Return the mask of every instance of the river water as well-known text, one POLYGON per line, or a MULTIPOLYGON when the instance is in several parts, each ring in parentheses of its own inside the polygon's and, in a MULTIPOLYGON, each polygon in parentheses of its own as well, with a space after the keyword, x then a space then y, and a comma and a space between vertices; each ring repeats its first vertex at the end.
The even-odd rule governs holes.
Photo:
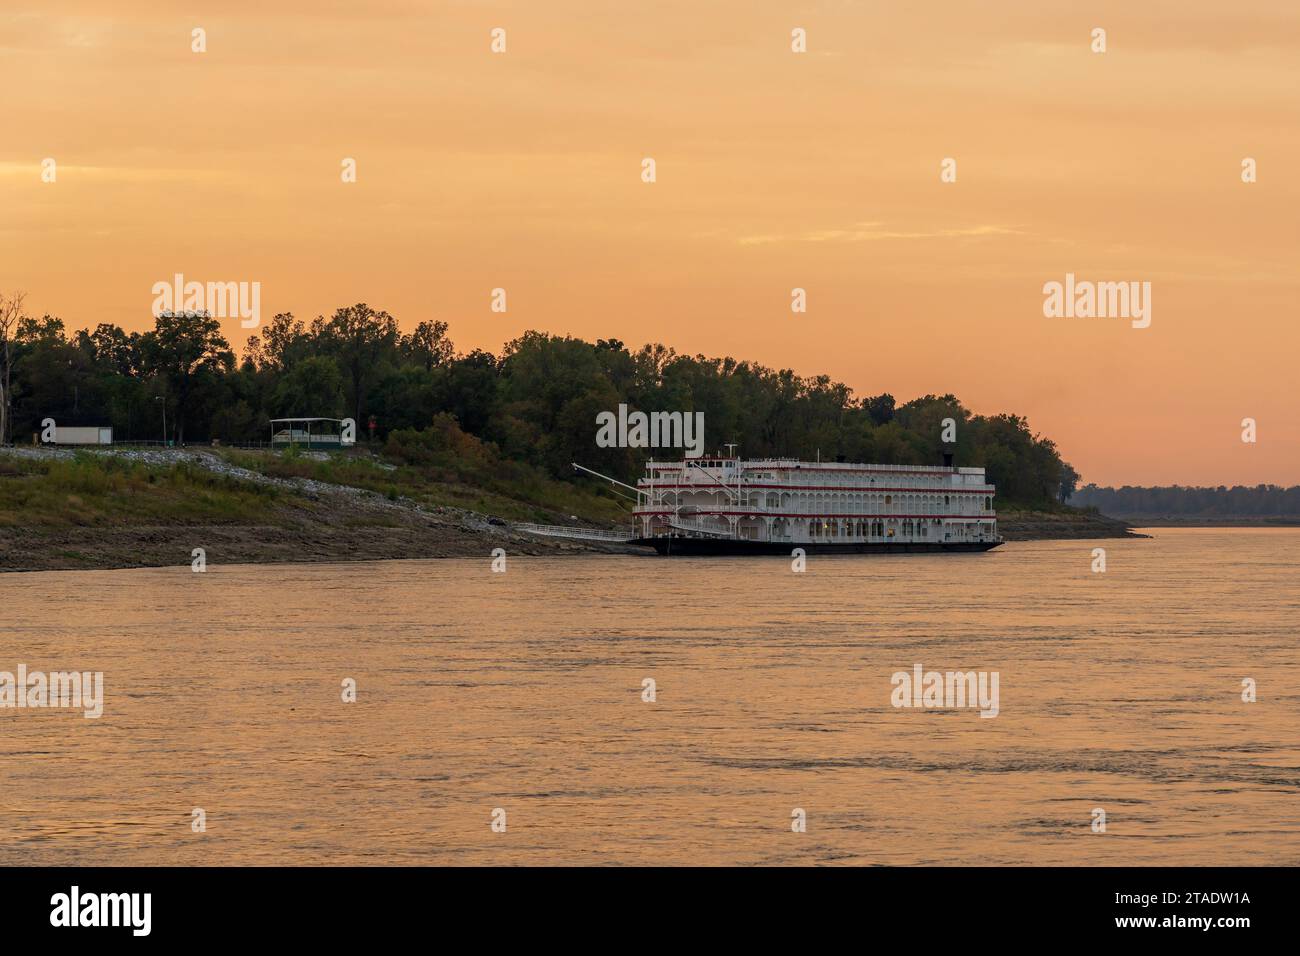
POLYGON ((321 565, 243 566, 0 575, 0 671, 103 671, 103 717, 89 720, 73 709, 0 707, 0 864, 1179 864, 1300 864, 1300 530, 1154 530, 1154 539, 1016 543, 983 555, 810 557, 802 574, 785 558, 507 557, 505 573, 493 573, 490 558, 321 565), (893 674, 923 670, 998 672, 998 716, 967 708, 892 707, 893 674), (1094 547, 1106 548, 1106 571, 1094 573, 1094 547), (1244 678, 1255 680, 1257 701, 1242 701, 1244 678), (345 679, 356 681, 356 702, 343 702, 345 679), (791 829, 802 809, 806 832, 791 829))

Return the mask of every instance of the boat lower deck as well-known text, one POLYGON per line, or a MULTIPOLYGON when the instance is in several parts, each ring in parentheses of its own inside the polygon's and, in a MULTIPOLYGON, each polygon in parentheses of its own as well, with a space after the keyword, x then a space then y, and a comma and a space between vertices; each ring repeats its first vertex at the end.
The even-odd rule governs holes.
POLYGON ((757 541, 739 539, 674 536, 659 536, 633 539, 630 544, 654 548, 660 555, 691 556, 789 555, 798 547, 808 554, 888 554, 966 552, 983 552, 998 547, 1001 541, 917 542, 806 542, 802 543, 757 541))

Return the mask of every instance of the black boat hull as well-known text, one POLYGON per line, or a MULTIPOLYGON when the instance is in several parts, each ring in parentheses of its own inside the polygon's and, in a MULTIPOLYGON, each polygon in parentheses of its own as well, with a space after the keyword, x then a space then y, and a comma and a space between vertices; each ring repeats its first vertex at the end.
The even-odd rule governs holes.
POLYGON ((790 543, 687 537, 636 538, 630 543, 655 549, 660 555, 693 556, 791 555, 795 548, 801 548, 807 554, 895 554, 961 552, 983 552, 997 547, 1002 542, 898 542, 824 543, 820 542, 790 543))

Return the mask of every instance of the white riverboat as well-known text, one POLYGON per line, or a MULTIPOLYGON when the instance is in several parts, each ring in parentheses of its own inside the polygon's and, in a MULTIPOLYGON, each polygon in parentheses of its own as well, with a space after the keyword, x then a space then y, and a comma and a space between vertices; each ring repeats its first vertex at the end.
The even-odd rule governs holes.
POLYGON ((995 491, 982 468, 942 466, 907 466, 797 461, 793 459, 742 460, 736 456, 647 462, 645 476, 637 480, 633 543, 653 547, 662 554, 789 554, 796 546, 810 553, 848 552, 861 553, 984 551, 1001 544, 993 502, 995 491))

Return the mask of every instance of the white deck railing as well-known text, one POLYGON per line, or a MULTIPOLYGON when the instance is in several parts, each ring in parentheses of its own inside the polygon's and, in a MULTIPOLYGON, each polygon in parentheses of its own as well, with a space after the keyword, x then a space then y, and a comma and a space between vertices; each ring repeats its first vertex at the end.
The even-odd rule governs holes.
POLYGON ((550 526, 527 523, 516 523, 511 526, 516 530, 536 535, 583 540, 591 540, 616 543, 632 541, 634 537, 627 531, 613 531, 566 526, 550 526))
POLYGON ((670 518, 668 523, 672 528, 701 534, 725 537, 733 537, 729 527, 719 527, 715 525, 708 525, 700 522, 677 518, 670 518))

